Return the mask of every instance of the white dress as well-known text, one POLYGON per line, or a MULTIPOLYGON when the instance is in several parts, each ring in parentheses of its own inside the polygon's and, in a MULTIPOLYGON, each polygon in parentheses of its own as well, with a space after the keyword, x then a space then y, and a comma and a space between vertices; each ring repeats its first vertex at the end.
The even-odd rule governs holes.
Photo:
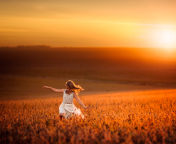
POLYGON ((63 93, 63 101, 59 107, 59 113, 61 113, 65 115, 63 116, 67 119, 71 116, 73 116, 73 114, 80 116, 83 118, 84 118, 84 116, 81 112, 80 109, 76 108, 76 107, 73 103, 73 91, 70 95, 66 94, 66 89, 63 93))

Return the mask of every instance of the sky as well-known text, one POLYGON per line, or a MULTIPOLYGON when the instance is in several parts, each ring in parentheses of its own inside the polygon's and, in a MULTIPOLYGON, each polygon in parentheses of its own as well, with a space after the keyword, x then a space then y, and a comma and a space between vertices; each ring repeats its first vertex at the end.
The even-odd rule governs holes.
POLYGON ((46 45, 54 47, 153 47, 176 48, 176 17, 175 19, 176 11, 176 0, 0 0, 0 46, 36 45, 46 45))

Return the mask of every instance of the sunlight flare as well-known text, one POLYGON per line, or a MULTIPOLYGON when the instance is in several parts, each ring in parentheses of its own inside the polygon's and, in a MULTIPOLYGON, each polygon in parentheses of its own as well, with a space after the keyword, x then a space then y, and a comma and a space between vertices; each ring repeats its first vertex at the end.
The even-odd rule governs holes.
POLYGON ((172 50, 176 48, 176 32, 172 30, 167 30, 167 29, 165 30, 157 30, 153 35, 153 37, 152 35, 154 41, 158 46, 167 50, 172 50))

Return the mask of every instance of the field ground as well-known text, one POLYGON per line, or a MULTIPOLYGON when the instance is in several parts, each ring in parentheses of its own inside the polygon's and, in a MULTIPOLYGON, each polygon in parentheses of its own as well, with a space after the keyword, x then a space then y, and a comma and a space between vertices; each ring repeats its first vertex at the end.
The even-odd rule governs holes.
MULTIPOLYGON (((62 97, 62 94, 58 93, 56 93, 50 90, 42 89, 42 86, 47 85, 57 88, 65 88, 65 83, 68 79, 61 78, 45 77, 38 77, 26 76, 0 75, 1 82, 0 91, 0 100, 30 99, 39 98, 53 98, 62 97)), ((110 93, 126 91, 130 91, 156 89, 162 89, 163 86, 151 85, 123 84, 119 84, 114 82, 108 81, 93 80, 79 79, 72 79, 75 83, 80 84, 85 90, 79 94, 80 96, 96 94, 103 93, 110 93)), ((167 89, 166 85, 163 89, 167 89)), ((169 88, 171 88, 170 85, 169 88)))
POLYGON ((59 120, 58 110, 59 106, 62 101, 62 97, 52 98, 45 98, 18 100, 10 100, 0 101, 0 143, 66 143, 83 143, 87 144, 92 143, 154 143, 176 143, 176 89, 169 90, 152 90, 134 91, 103 94, 97 94, 86 96, 79 96, 85 105, 90 107, 90 110, 83 110, 78 103, 74 101, 75 105, 80 108, 86 119, 75 118, 64 120, 59 120))
POLYGON ((0 143, 65 143, 83 143, 88 144, 97 143, 152 143, 176 143, 176 51, 171 54, 167 54, 161 50, 129 48, 96 48, 92 49, 86 48, 63 48, 55 49, 42 47, 38 48, 19 47, 17 48, 1 48, 0 51, 0 143), (59 106, 62 101, 62 94, 55 93, 46 89, 42 89, 42 86, 47 85, 57 88, 65 88, 65 82, 70 79, 77 84, 81 85, 85 90, 78 95, 86 106, 92 107, 90 110, 84 110, 74 101, 75 105, 80 108, 85 116, 84 120, 77 118, 66 120, 59 120, 58 111, 59 106))
POLYGON ((176 51, 170 54, 165 53, 160 50, 152 49, 128 48, 59 48, 57 49, 45 47, 20 47, 16 48, 0 48, 0 100, 15 99, 38 98, 57 97, 62 96, 40 88, 44 85, 49 85, 58 88, 65 88, 65 82, 70 79, 74 81, 76 84, 80 84, 85 90, 79 95, 85 95, 93 93, 102 93, 114 91, 144 90, 149 89, 161 89, 176 88, 176 51))

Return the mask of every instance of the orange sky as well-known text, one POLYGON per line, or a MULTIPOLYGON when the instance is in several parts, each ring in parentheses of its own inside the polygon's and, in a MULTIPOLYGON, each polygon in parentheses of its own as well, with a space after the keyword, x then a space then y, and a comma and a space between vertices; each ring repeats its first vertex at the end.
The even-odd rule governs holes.
POLYGON ((48 45, 56 47, 65 46, 80 47, 82 46, 89 47, 104 47, 108 46, 113 47, 172 47, 176 48, 176 21, 175 17, 176 13, 176 0, 91 0, 28 0, 30 1, 22 0, 0 0, 0 46, 34 45, 48 45))

